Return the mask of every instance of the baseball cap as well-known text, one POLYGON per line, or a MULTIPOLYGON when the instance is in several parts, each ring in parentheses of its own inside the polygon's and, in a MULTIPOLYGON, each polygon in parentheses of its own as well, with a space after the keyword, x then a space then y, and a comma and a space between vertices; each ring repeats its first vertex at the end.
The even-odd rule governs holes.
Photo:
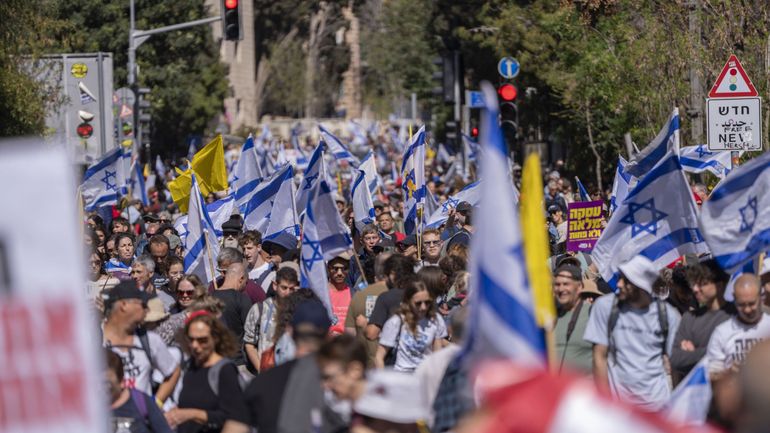
POLYGON ((455 208, 457 212, 469 212, 472 210, 472 206, 469 202, 465 201, 461 201, 455 208))
POLYGON ((182 245, 182 242, 180 237, 172 233, 167 236, 169 240, 169 246, 171 250, 173 250, 182 245))
POLYGON ((159 222, 160 220, 158 216, 156 214, 152 213, 149 213, 144 215, 143 214, 142 218, 144 222, 159 222))
POLYGON ((554 213, 558 211, 561 211, 561 208, 557 205, 552 205, 548 207, 548 212, 550 213, 554 213))
POLYGON ((384 208, 385 206, 385 205, 382 201, 378 200, 375 200, 373 203, 373 207, 376 208, 384 208))
POLYGON ((240 233, 242 230, 242 224, 239 215, 232 215, 229 220, 222 224, 222 233, 240 233))
POLYGON ((300 325, 311 325, 325 334, 331 326, 331 320, 330 320, 326 309, 320 301, 316 299, 309 299, 299 303, 295 308, 291 321, 292 328, 296 328, 300 325))
POLYGON ((556 268, 553 274, 555 277, 564 273, 568 274, 571 279, 578 281, 582 281, 582 272, 580 268, 575 266, 571 264, 562 264, 556 268))
POLYGON ((416 381, 411 375, 389 370, 374 370, 367 373, 367 383, 363 394, 354 404, 354 411, 359 414, 376 419, 403 424, 409 424, 424 420, 429 416, 429 410, 420 387, 420 381, 416 381))
POLYGON ((262 248, 264 250, 269 254, 274 255, 281 255, 287 251, 297 248, 297 241, 296 237, 286 232, 280 232, 269 239, 263 239, 262 248))
POLYGON ((104 302, 105 309, 109 309, 119 300, 138 299, 147 304, 147 297, 146 293, 138 289, 135 282, 132 280, 125 280, 127 281, 122 281, 109 290, 105 290, 102 294, 102 298, 104 302))
POLYGON ((398 242, 397 241, 397 245, 405 247, 412 246, 417 244, 417 239, 415 234, 407 236, 402 240, 398 242))
POLYGON ((647 258, 641 255, 637 255, 624 263, 618 267, 625 278, 636 286, 651 294, 652 292, 653 283, 658 279, 659 275, 657 270, 652 262, 647 258))

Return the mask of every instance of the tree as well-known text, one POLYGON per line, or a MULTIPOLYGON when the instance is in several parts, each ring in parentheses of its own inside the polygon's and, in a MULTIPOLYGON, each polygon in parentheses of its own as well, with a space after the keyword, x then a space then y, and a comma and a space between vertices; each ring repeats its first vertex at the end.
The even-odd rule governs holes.
MULTIPOLYGON (((168 33, 154 35, 137 49, 137 85, 151 89, 153 127, 151 136, 154 150, 164 154, 186 152, 187 136, 213 132, 207 129, 222 110, 222 104, 228 88, 225 66, 219 60, 219 45, 213 39, 210 26, 204 25, 168 33)), ((129 19, 129 3, 123 0, 60 0, 56 2, 56 15, 69 23, 55 35, 60 41, 58 48, 60 52, 88 52, 103 51, 113 53, 115 87, 126 86, 129 19)), ((136 0, 136 28, 146 30, 199 19, 213 15, 199 0, 179 0, 172 2, 158 2, 150 0, 136 0)))

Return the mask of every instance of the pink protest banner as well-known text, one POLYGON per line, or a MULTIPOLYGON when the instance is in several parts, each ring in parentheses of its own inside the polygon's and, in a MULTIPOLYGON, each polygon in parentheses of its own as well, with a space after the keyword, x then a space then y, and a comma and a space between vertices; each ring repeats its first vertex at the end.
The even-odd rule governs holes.
POLYGON ((590 252, 593 248, 595 244, 602 232, 602 228, 601 224, 603 213, 602 207, 603 201, 591 201, 589 202, 577 202, 568 204, 568 222, 567 251, 579 251, 590 252))

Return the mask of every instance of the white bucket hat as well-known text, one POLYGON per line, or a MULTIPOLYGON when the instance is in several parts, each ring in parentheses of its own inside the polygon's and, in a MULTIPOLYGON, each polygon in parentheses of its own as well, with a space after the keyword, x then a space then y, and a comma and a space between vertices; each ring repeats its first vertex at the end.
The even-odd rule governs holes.
POLYGON ((637 255, 618 267, 620 271, 625 277, 625 278, 636 286, 651 294, 653 285, 658 278, 659 274, 652 261, 645 257, 640 255, 637 255))

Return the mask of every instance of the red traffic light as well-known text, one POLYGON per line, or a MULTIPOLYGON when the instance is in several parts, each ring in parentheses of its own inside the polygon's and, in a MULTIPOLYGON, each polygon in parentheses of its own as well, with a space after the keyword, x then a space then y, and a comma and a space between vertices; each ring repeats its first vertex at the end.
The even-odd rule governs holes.
POLYGON ((479 133, 479 128, 477 127, 472 127, 470 133, 471 131, 471 137, 474 138, 478 137, 479 133))
POLYGON ((238 0, 225 0, 224 2, 226 10, 227 9, 234 9, 238 7, 238 0))
POLYGON ((510 102, 515 100, 517 96, 517 90, 515 86, 511 84, 507 83, 502 85, 498 88, 498 93, 502 101, 510 102))

